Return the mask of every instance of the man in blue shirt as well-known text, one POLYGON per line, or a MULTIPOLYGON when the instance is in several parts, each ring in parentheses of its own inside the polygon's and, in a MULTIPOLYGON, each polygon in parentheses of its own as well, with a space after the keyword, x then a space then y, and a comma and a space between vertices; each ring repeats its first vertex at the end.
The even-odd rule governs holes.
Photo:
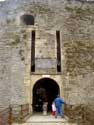
POLYGON ((54 101, 56 108, 56 112, 55 117, 56 119, 59 114, 61 117, 65 117, 62 115, 64 115, 62 109, 62 104, 66 104, 65 103, 62 98, 60 98, 59 94, 56 99, 54 101))

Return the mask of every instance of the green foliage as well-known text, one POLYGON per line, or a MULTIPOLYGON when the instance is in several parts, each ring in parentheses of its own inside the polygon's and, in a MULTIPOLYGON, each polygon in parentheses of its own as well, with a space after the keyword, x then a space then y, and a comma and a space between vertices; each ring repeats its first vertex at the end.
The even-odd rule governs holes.
POLYGON ((15 38, 15 44, 16 44, 20 43, 20 39, 19 35, 16 35, 15 38))
POLYGON ((9 44, 10 45, 15 46, 19 44, 20 42, 20 36, 18 34, 14 36, 14 41, 9 44))
POLYGON ((23 35, 23 39, 26 39, 27 38, 27 34, 24 33, 23 35))
POLYGON ((70 12, 73 12, 74 10, 74 9, 68 6, 66 6, 65 9, 70 12))
POLYGON ((84 12, 83 11, 81 8, 76 8, 78 9, 75 9, 76 14, 80 14, 84 12))
POLYGON ((69 12, 74 13, 80 15, 81 14, 85 15, 83 14, 94 14, 94 8, 90 8, 90 7, 83 8, 83 6, 77 7, 78 6, 73 7, 69 6, 65 6, 65 9, 69 12))
POLYGON ((65 9, 70 12, 76 12, 74 13, 79 14, 83 12, 82 8, 78 8, 78 7, 73 8, 68 6, 66 6, 65 9))
POLYGON ((19 50, 19 54, 21 58, 22 61, 26 60, 25 59, 23 54, 24 52, 24 50, 19 50))

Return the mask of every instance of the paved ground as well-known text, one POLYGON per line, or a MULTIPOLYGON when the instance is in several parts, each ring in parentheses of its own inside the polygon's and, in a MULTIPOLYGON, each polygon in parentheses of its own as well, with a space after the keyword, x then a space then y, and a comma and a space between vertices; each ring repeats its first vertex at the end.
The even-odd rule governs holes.
POLYGON ((44 116, 42 115, 33 115, 33 116, 29 118, 26 122, 27 123, 19 124, 12 124, 15 125, 76 125, 78 124, 68 123, 68 118, 67 117, 63 118, 58 117, 57 119, 55 118, 51 115, 44 116))

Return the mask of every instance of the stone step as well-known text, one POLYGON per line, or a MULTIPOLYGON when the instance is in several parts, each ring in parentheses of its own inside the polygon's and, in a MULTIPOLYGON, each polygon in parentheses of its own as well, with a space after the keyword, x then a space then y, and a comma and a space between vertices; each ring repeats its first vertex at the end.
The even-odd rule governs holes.
POLYGON ((78 125, 74 123, 24 123, 22 124, 12 124, 15 125, 78 125))
POLYGON ((37 116, 33 116, 28 119, 27 122, 38 123, 55 123, 59 122, 63 123, 68 122, 68 118, 67 117, 65 118, 60 118, 62 117, 55 118, 54 116, 50 115, 45 116, 41 115, 37 116))
POLYGON ((42 115, 34 115, 30 117, 26 122, 27 123, 19 124, 12 124, 15 125, 78 125, 74 123, 68 123, 68 117, 65 116, 64 118, 59 118, 61 117, 55 118, 54 116, 50 115, 44 115, 46 116, 42 115))

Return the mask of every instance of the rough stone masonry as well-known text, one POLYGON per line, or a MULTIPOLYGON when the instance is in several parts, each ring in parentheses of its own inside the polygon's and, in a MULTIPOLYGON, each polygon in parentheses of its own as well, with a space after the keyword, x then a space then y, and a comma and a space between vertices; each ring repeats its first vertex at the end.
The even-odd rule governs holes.
MULTIPOLYGON (((8 0, 4 2, 0 2, 0 106, 6 106, 10 104, 22 104, 26 102, 26 92, 24 84, 25 66, 27 65, 26 61, 25 61, 27 57, 25 52, 29 51, 28 50, 27 43, 28 38, 27 33, 27 26, 20 17, 25 14, 30 14, 34 16, 35 24, 34 24, 37 28, 39 33, 45 33, 42 31, 54 31, 59 30, 61 34, 61 58, 62 70, 64 85, 64 93, 66 102, 69 106, 65 106, 65 111, 68 116, 72 118, 73 117, 76 119, 82 119, 84 125, 92 125, 92 121, 94 120, 94 67, 94 4, 93 0, 92 1, 86 0, 8 0)), ((48 36, 43 35, 48 39, 53 39, 54 37, 53 33, 48 36)), ((41 55, 41 52, 36 51, 41 55)), ((55 56, 54 53, 50 56, 55 56)))

